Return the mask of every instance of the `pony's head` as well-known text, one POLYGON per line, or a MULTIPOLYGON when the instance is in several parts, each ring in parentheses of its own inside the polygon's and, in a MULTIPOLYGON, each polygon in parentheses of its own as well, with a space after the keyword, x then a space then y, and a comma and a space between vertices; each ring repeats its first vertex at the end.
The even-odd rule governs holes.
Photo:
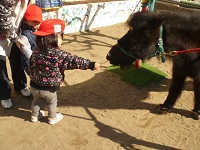
POLYGON ((130 28, 126 34, 121 38, 118 40, 117 44, 112 47, 108 53, 106 57, 106 58, 111 64, 115 65, 126 66, 130 65, 135 61, 138 59, 144 60, 148 58, 151 54, 155 53, 156 49, 156 46, 158 42, 160 33, 160 27, 164 21, 165 19, 159 15, 155 13, 148 11, 143 11, 141 12, 137 12, 131 15, 127 21, 127 25, 128 24, 130 28))

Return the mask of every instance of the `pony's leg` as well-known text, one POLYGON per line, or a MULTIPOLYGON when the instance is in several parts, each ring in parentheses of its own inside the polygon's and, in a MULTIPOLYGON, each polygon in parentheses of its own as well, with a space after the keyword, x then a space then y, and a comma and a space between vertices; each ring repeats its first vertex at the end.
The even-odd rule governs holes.
POLYGON ((196 80, 194 80, 194 109, 192 110, 193 112, 193 118, 198 120, 199 118, 200 120, 199 114, 200 116, 200 80, 198 79, 196 80))
POLYGON ((159 105, 159 108, 158 113, 161 114, 166 113, 171 109, 172 109, 175 103, 180 95, 184 85, 185 80, 187 76, 182 72, 181 74, 180 69, 174 69, 177 67, 173 67, 173 73, 172 82, 170 86, 168 95, 166 99, 163 104, 159 105))

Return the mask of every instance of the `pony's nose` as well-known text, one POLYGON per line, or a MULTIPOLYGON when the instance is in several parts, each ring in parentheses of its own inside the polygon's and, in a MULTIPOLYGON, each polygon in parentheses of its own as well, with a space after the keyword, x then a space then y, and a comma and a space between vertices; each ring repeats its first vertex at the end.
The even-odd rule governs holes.
POLYGON ((109 52, 106 57, 107 60, 110 60, 111 54, 109 52))

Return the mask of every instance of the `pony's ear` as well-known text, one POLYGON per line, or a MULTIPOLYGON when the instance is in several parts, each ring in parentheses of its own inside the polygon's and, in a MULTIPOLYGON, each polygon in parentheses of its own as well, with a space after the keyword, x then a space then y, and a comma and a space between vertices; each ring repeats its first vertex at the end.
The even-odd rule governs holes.
POLYGON ((164 22, 166 19, 166 18, 159 15, 157 16, 151 20, 150 19, 149 23, 151 27, 151 29, 155 30, 159 28, 160 28, 160 27, 164 22))
POLYGON ((151 11, 140 11, 142 12, 137 12, 130 15, 127 21, 127 25, 130 27, 132 27, 136 29, 140 28, 153 29, 153 28, 155 29, 160 27, 158 26, 162 26, 161 25, 165 20, 165 18, 163 16, 151 11))
POLYGON ((154 33, 160 33, 156 31, 159 31, 161 26, 164 22, 166 19, 166 18, 158 16, 155 16, 151 18, 152 19, 148 21, 147 24, 145 32, 147 36, 151 37, 151 36, 156 34, 154 33))
POLYGON ((150 17, 152 13, 151 12, 143 11, 142 12, 138 11, 139 12, 132 13, 129 17, 126 22, 129 27, 136 28, 145 26, 147 22, 149 15, 150 17))

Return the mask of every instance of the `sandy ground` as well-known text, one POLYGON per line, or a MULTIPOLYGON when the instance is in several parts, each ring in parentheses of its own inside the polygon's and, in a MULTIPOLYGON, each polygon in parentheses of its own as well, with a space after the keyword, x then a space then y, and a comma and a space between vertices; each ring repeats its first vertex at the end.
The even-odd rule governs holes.
MULTIPOLYGON (((101 63, 101 70, 97 71, 85 70, 76 70, 66 71, 65 81, 58 92, 58 112, 61 112, 64 116, 63 120, 57 124, 52 126, 47 123, 47 117, 43 118, 40 122, 34 123, 30 122, 30 108, 32 97, 26 98, 12 90, 12 98, 14 106, 11 110, 7 110, 0 107, 0 121, 1 125, 0 134, 0 150, 20 150, 24 149, 29 150, 90 150, 148 150, 155 149, 168 150, 172 149, 192 150, 196 150, 200 149, 200 122, 190 118, 190 111, 193 107, 193 92, 191 80, 187 80, 184 90, 176 105, 172 112, 166 115, 159 115, 155 113, 158 105, 164 101, 167 95, 171 77, 171 63, 168 59, 164 64, 155 58, 152 59, 148 62, 153 66, 163 71, 168 74, 167 78, 157 84, 152 83, 141 89, 138 89, 120 80, 120 77, 114 73, 105 71, 106 67, 110 66, 105 57, 111 46, 117 42, 115 41, 127 32, 127 28, 123 23, 112 26, 93 29, 89 32, 76 33, 65 35, 65 40, 63 44, 63 49, 72 53, 101 63)), ((74 1, 69 0, 67 4, 71 4, 99 2, 100 0, 74 1)), ((157 5, 157 8, 165 9, 167 6, 157 5)), ((177 11, 178 8, 170 7, 173 11, 177 11)), ((103 2, 112 0, 101 0, 102 3, 103 2)), ((10 75, 9 64, 8 69, 10 75)))
MULTIPOLYGON (((167 95, 171 77, 171 63, 168 59, 166 63, 162 63, 155 57, 148 62, 153 66, 163 71, 168 74, 167 78, 163 80, 158 84, 152 83, 141 89, 138 89, 120 80, 120 77, 116 74, 111 72, 105 71, 106 67, 110 66, 109 62, 106 62, 106 55, 112 45, 116 43, 116 40, 127 32, 127 27, 122 23, 111 26, 93 29, 89 32, 76 33, 65 35, 64 42, 62 48, 72 53, 100 63, 102 68, 98 71, 84 70, 70 70, 65 72, 66 76, 65 81, 58 92, 58 111, 64 115, 64 119, 55 125, 49 125, 47 122, 47 117, 42 118, 40 122, 34 123, 30 122, 30 108, 32 97, 26 98, 12 90, 12 98, 14 106, 8 110, 0 107, 0 122, 1 126, 0 133, 0 150, 7 150, 73 150, 151 150, 155 149, 166 150, 174 149, 191 150, 200 150, 200 122, 190 118, 190 112, 193 108, 193 91, 191 79, 187 80, 184 90, 176 105, 172 112, 166 115, 159 115, 155 113, 158 104, 163 103, 167 95)), ((8 70, 10 71, 9 65, 8 70)))

